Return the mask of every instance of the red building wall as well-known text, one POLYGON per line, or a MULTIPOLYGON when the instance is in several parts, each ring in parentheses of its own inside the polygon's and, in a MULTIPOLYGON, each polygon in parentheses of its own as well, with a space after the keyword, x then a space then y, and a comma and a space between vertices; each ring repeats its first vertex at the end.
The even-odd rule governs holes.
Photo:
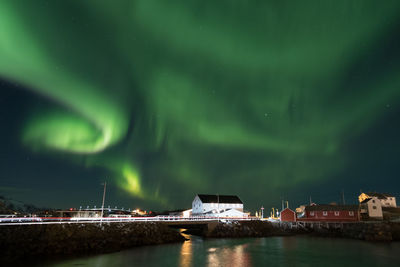
POLYGON ((305 218, 301 218, 301 220, 308 221, 335 221, 339 222, 348 221, 359 221, 359 216, 358 211, 351 211, 347 210, 333 211, 328 210, 326 211, 321 210, 317 210, 315 211, 306 211, 306 215, 305 218))
POLYGON ((292 210, 288 208, 284 209, 281 213, 281 221, 295 222, 296 220, 296 213, 292 210))

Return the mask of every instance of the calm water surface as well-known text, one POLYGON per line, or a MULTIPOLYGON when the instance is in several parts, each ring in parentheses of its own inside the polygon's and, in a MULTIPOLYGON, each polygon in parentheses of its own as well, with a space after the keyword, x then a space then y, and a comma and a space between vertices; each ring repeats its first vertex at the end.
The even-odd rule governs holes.
POLYGON ((181 244, 174 244, 140 247, 120 252, 47 264, 46 266, 94 266, 99 267, 122 266, 240 266, 360 266, 400 266, 400 243, 370 243, 356 240, 303 237, 284 237, 233 239, 212 239, 204 240, 198 237, 191 236, 191 240, 181 244))

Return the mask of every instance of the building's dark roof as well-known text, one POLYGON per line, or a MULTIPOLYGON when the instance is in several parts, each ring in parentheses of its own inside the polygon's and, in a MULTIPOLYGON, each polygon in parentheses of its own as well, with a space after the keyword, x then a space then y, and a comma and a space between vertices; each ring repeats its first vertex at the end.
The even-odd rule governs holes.
POLYGON ((198 194, 198 196, 203 203, 234 203, 243 204, 243 203, 238 196, 230 195, 214 195, 198 194))
POLYGON ((386 199, 388 197, 395 197, 392 195, 384 193, 369 192, 367 193, 366 194, 366 195, 374 197, 377 197, 379 199, 386 199))
POLYGON ((358 205, 315 205, 311 206, 306 206, 305 209, 307 211, 338 211, 343 210, 356 211, 360 208, 359 207, 358 205))
POLYGON ((372 199, 373 198, 368 198, 364 199, 361 203, 362 204, 366 203, 372 199))

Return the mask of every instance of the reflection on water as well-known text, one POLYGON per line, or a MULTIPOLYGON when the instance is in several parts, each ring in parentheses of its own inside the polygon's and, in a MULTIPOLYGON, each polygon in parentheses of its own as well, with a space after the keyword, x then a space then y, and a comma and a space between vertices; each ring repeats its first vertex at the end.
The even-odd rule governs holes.
POLYGON ((190 235, 191 240, 178 244, 168 244, 164 245, 139 247, 119 252, 72 260, 67 260, 50 264, 43 264, 39 266, 94 266, 99 267, 122 266, 180 266, 184 267, 195 266, 227 266, 231 267, 238 266, 322 266, 326 267, 333 266, 399 266, 400 258, 400 243, 396 242, 390 243, 370 243, 356 240, 303 237, 282 237, 260 238, 230 239, 204 239, 190 235))
MULTIPOLYGON (((189 240, 190 241, 185 241, 182 245, 180 251, 180 259, 179 266, 184 267, 191 267, 192 265, 192 257, 193 253, 192 248, 192 242, 189 240)), ((184 229, 180 229, 181 234, 182 234, 186 239, 190 239, 190 236, 186 234, 182 233, 184 229)))
POLYGON ((213 266, 225 266, 228 262, 234 263, 235 266, 251 266, 250 255, 246 250, 247 244, 241 244, 243 245, 238 245, 231 248, 210 248, 208 251, 208 266, 212 267, 213 266))

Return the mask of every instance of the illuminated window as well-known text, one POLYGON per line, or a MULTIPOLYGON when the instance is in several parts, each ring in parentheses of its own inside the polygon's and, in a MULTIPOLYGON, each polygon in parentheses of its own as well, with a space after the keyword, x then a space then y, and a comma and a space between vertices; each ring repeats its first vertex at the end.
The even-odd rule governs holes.
POLYGON ((354 216, 354 211, 349 211, 349 215, 352 216, 354 216))
POLYGON ((334 214, 335 216, 339 216, 339 211, 335 211, 334 214))
POLYGON ((327 211, 323 211, 323 216, 327 216, 328 214, 328 212, 327 211))

